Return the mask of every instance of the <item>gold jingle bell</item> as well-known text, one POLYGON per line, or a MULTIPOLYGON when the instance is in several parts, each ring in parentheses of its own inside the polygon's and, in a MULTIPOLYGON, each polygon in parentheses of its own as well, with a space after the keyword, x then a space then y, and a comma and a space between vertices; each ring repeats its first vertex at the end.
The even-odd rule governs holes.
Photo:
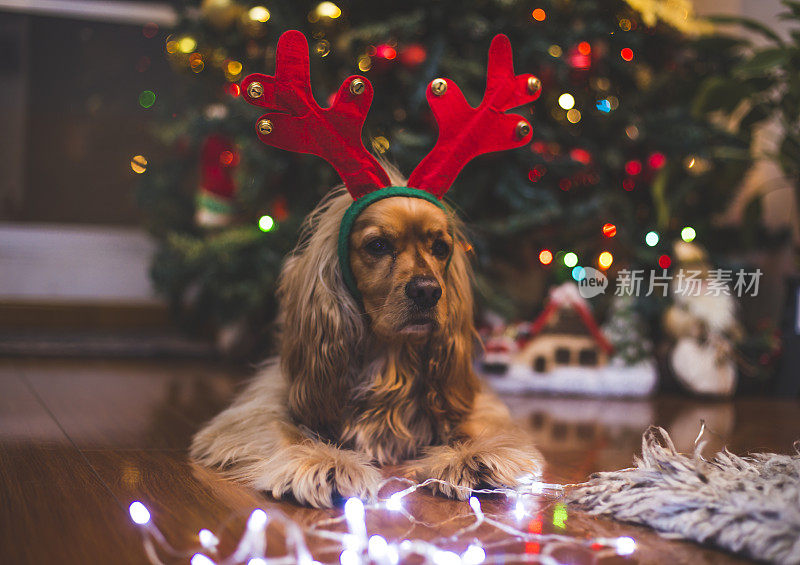
POLYGON ((260 98, 263 94, 264 90, 262 84, 258 82, 252 82, 248 87, 248 95, 252 98, 260 98))
POLYGON ((528 122, 524 120, 520 120, 516 126, 516 133, 520 138, 524 138, 529 134, 531 130, 531 126, 528 122))
POLYGON ((446 80, 441 78, 437 78, 432 81, 431 85, 431 89, 434 95, 438 96, 442 96, 447 90, 447 84, 446 80))
POLYGON ((541 80, 538 77, 532 76, 528 78, 527 85, 528 89, 531 94, 534 94, 541 90, 542 86, 541 80))
POLYGON ((360 95, 365 91, 366 87, 366 83, 361 78, 355 78, 350 84, 349 88, 350 92, 354 95, 360 95))
POLYGON ((273 123, 268 119, 262 119, 257 122, 256 128, 258 132, 263 135, 268 135, 272 132, 273 128, 273 123))

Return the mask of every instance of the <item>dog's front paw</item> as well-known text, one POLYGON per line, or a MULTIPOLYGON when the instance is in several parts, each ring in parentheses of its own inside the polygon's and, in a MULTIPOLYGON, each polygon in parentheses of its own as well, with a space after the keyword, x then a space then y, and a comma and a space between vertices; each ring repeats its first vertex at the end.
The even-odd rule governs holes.
POLYGON ((474 489, 485 487, 515 487, 524 479, 541 473, 542 466, 540 453, 533 447, 520 447, 518 443, 500 437, 475 439, 452 445, 433 448, 418 463, 416 470, 418 480, 423 481, 429 478, 435 478, 447 484, 433 483, 432 490, 454 499, 467 500, 474 489))
POLYGON ((356 497, 364 499, 374 499, 382 478, 379 470, 371 464, 369 458, 364 454, 349 450, 340 449, 317 441, 291 445, 281 450, 268 460, 258 464, 258 469, 251 476, 251 484, 256 488, 270 493, 277 498, 290 494, 299 502, 320 508, 333 506, 336 497, 356 497))

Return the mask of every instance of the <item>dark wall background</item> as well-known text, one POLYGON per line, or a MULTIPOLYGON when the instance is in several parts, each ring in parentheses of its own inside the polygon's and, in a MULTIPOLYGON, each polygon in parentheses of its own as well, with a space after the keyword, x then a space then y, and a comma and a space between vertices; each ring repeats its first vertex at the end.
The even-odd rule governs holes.
POLYGON ((131 157, 138 154, 151 155, 158 149, 147 133, 157 110, 159 92, 169 87, 174 78, 163 55, 165 33, 160 29, 150 38, 146 37, 142 26, 112 24, 0 13, 0 82, 0 124, 7 125, 0 147, 12 177, 0 182, 0 221, 112 224, 135 225, 140 221, 133 196, 136 179, 130 165, 131 157), (139 92, 152 89, 157 95, 155 107, 143 109, 138 102, 139 92))

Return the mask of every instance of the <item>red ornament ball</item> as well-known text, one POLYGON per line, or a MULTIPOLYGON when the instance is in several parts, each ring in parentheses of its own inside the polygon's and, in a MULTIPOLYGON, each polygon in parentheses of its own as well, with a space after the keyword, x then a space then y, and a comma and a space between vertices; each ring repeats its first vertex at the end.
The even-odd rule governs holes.
POLYGON ((626 173, 633 176, 640 174, 642 170, 642 165, 640 161, 636 160, 631 160, 626 163, 625 168, 626 173))
POLYGON ((156 36, 159 30, 159 26, 154 22, 147 22, 143 27, 142 32, 144 37, 150 39, 156 36))
POLYGON ((546 172, 546 168, 540 165, 538 165, 530 169, 528 177, 531 182, 536 182, 541 179, 545 172, 546 172))
POLYGON ((413 68, 425 62, 427 58, 427 51, 421 44, 413 44, 406 47, 401 51, 399 56, 401 62, 404 66, 413 68))
POLYGON ((238 163, 238 155, 232 151, 226 150, 220 154, 220 164, 225 167, 229 167, 234 166, 238 163))
POLYGON ((588 70, 591 66, 592 59, 590 55, 590 50, 586 53, 581 52, 580 47, 574 47, 569 50, 567 57, 568 64, 577 70, 588 70))
POLYGON ((573 148, 570 152, 570 156, 572 160, 579 162, 586 165, 590 164, 592 159, 591 153, 584 149, 580 148, 573 148))
POLYGON ((663 167, 666 163, 666 157, 663 153, 657 152, 653 152, 649 157, 648 162, 649 166, 653 169, 659 169, 663 167))
POLYGON ((279 222, 281 222, 287 219, 289 215, 288 202, 287 198, 284 196, 278 196, 273 203, 272 212, 273 217, 279 222))
POLYGON ((389 60, 395 59, 397 55, 396 50, 390 45, 386 44, 383 44, 376 46, 375 55, 377 57, 389 60))

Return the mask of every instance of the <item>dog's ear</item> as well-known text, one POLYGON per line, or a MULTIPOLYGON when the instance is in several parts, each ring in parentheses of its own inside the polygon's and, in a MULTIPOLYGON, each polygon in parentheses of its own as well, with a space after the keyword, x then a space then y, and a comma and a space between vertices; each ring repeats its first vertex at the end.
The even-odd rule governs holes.
POLYGON ((435 342, 431 352, 431 371, 435 385, 429 403, 439 411, 441 417, 456 422, 462 418, 471 410, 475 396, 479 388, 479 382, 472 368, 474 348, 477 336, 474 326, 473 298, 471 285, 472 273, 466 251, 467 245, 460 223, 455 218, 453 256, 446 274, 445 287, 447 306, 446 320, 440 334, 441 338, 435 342))
POLYGON ((350 199, 345 192, 343 196, 335 196, 320 204, 316 211, 310 215, 300 244, 284 266, 279 287, 282 311, 281 365, 290 382, 288 402, 289 413, 295 421, 325 436, 335 437, 341 421, 341 411, 353 384, 352 368, 356 366, 364 331, 364 324, 357 304, 345 287, 339 267, 336 246, 339 224, 350 199))

